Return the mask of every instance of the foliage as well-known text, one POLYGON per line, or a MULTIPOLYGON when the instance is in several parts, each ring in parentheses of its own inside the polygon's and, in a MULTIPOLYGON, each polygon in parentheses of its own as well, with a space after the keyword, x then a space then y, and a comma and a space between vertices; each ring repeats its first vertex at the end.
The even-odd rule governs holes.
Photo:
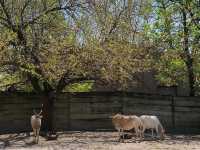
POLYGON ((133 75, 137 72, 144 72, 148 70, 155 70, 157 74, 156 77, 160 84, 167 85, 177 85, 181 82, 188 83, 192 89, 194 84, 197 89, 200 83, 199 74, 199 47, 200 31, 199 20, 200 16, 199 9, 199 2, 196 0, 186 1, 150 0, 138 1, 127 0, 119 1, 107 0, 97 1, 77 0, 73 1, 69 0, 41 0, 37 1, 31 0, 26 1, 4 0, 0 0, 0 7, 0 71, 6 73, 14 75, 19 74, 20 80, 25 84, 30 83, 34 91, 49 90, 62 91, 67 85, 86 80, 101 81, 106 86, 115 87, 117 90, 126 88, 131 81, 136 80, 133 75))
POLYGON ((86 81, 82 83, 75 83, 71 85, 68 85, 64 90, 64 91, 71 92, 90 92, 91 91, 93 86, 93 82, 91 81, 86 81))
MULTIPOLYGON (((5 22, 8 26, 2 24, 6 30, 5 34, 2 34, 2 39, 8 39, 8 45, 2 52, 2 63, 3 71, 10 72, 11 68, 15 68, 12 72, 14 75, 17 71, 19 73, 22 81, 29 81, 33 85, 33 89, 37 91, 45 88, 43 83, 47 83, 50 88, 56 90, 61 88, 62 89, 71 82, 79 82, 79 79, 86 80, 90 79, 101 80, 107 83, 107 85, 116 85, 116 88, 123 88, 127 86, 129 81, 134 79, 133 78, 132 74, 145 70, 152 64, 146 48, 138 46, 128 37, 128 32, 131 28, 131 24, 126 25, 127 19, 127 10, 131 11, 132 4, 128 3, 129 7, 128 8, 124 2, 105 1, 102 4, 97 2, 86 5, 91 12, 95 12, 93 17, 90 13, 84 11, 84 2, 80 2, 78 1, 58 4, 57 1, 50 0, 43 3, 30 1, 26 3, 26 1, 13 1, 11 0, 1 3, 2 18, 7 17, 10 22, 5 22), (10 14, 10 17, 6 16, 5 8, 10 14), (22 9, 14 9, 14 12, 10 10, 18 6, 22 9), (104 12, 104 8, 108 8, 106 12, 104 12), (99 32, 100 37, 96 36, 99 32), (107 18, 103 18, 105 14, 107 18), (36 79, 38 83, 35 83, 36 79)), ((6 43, 5 41, 0 43, 6 43)))
POLYGON ((156 68, 158 72, 157 76, 155 77, 161 82, 159 83, 163 85, 170 86, 179 85, 179 83, 187 83, 187 78, 186 76, 187 72, 186 67, 184 61, 180 58, 178 54, 172 50, 172 51, 169 50, 163 54, 160 58, 159 62, 156 64, 156 68))
POLYGON ((151 13, 153 14, 152 23, 148 24, 148 29, 147 27, 146 34, 147 38, 151 39, 156 47, 157 51, 160 53, 162 53, 157 61, 155 61, 155 66, 158 74, 157 77, 162 84, 169 85, 177 85, 181 82, 189 85, 190 91, 190 95, 194 95, 195 91, 199 85, 198 77, 197 73, 199 60, 198 61, 199 46, 199 42, 196 42, 199 40, 200 34, 199 35, 200 27, 196 21, 200 18, 198 1, 193 0, 191 1, 184 0, 182 1, 173 1, 159 0, 155 0, 152 6, 156 9, 151 13))

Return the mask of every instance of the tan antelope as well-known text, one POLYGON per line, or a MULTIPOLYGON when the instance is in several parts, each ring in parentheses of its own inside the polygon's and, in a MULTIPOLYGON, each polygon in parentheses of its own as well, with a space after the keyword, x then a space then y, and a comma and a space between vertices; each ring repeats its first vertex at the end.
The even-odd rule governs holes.
POLYGON ((136 135, 136 136, 141 138, 142 136, 142 123, 140 119, 140 118, 135 115, 127 115, 117 114, 111 117, 112 118, 112 122, 115 127, 116 131, 117 129, 119 133, 119 140, 121 140, 121 135, 122 137, 122 141, 124 138, 124 130, 128 130, 135 129, 136 135))
POLYGON ((39 134, 41 126, 41 121, 42 117, 41 112, 42 114, 42 110, 41 109, 40 113, 36 113, 35 109, 34 111, 34 115, 31 116, 31 124, 35 138, 35 142, 38 143, 39 141, 39 134))

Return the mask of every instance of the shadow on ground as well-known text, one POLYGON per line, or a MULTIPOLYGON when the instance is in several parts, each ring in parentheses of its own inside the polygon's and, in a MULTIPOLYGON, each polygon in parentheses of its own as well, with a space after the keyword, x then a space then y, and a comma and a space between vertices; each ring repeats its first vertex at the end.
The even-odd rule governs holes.
MULTIPOLYGON (((93 144, 108 145, 117 145, 121 144, 119 141, 118 133, 116 132, 74 132, 68 131, 70 132, 58 132, 58 140, 48 141, 45 138, 41 137, 40 138, 39 144, 35 144, 33 140, 34 140, 33 136, 26 133, 14 134, 10 134, 0 135, 0 149, 9 148, 9 147, 16 148, 23 148, 38 147, 53 146, 58 145, 61 147, 67 147, 74 146, 85 147, 87 150, 87 147, 93 144)), ((124 140, 124 143, 135 143, 155 145, 157 144, 170 145, 178 144, 179 145, 188 145, 193 142, 197 142, 200 146, 200 135, 183 135, 181 134, 177 135, 171 134, 167 134, 164 140, 161 140, 157 138, 152 139, 150 135, 146 135, 145 139, 141 140, 135 138, 134 136, 132 137, 127 136, 127 139, 124 140)))
POLYGON ((0 135, 0 148, 4 148, 9 147, 13 145, 16 147, 28 147, 34 145, 35 143, 31 137, 30 139, 30 135, 26 133, 18 133, 16 134, 7 134, 3 136, 4 135, 0 135))

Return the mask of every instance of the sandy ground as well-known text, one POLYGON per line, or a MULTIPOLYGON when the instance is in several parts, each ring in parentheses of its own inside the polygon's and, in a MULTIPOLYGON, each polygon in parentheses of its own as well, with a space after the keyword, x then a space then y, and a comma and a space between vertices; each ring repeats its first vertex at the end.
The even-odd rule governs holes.
POLYGON ((33 139, 32 132, 30 137, 24 133, 16 134, 8 134, 0 135, 0 149, 13 150, 29 150, 27 149, 34 150, 58 150, 62 149, 69 150, 200 150, 200 135, 166 135, 166 139, 162 141, 157 139, 151 139, 151 137, 147 137, 141 141, 133 137, 130 139, 126 139, 123 143, 118 142, 118 136, 117 132, 67 132, 63 133, 58 133, 58 139, 53 141, 47 141, 45 138, 41 137, 40 138, 39 144, 34 144, 33 139))

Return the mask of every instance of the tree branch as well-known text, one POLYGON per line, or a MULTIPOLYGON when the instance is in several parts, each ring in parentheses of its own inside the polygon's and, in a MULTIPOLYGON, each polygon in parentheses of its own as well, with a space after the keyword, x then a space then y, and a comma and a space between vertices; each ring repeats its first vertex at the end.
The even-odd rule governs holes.
POLYGON ((7 89, 7 87, 16 85, 21 84, 27 81, 20 81, 18 82, 13 83, 2 85, 0 85, 1 88, 6 87, 7 89))
POLYGON ((21 11, 20 16, 21 20, 21 24, 22 26, 24 22, 23 18, 23 15, 25 11, 25 10, 31 1, 32 0, 26 0, 24 5, 21 11))
POLYGON ((0 6, 1 6, 4 13, 6 17, 7 18, 3 18, 5 19, 3 20, 7 22, 7 26, 8 24, 9 26, 12 30, 16 32, 16 27, 13 23, 11 17, 6 8, 5 4, 3 0, 0 0, 0 6))
POLYGON ((193 14, 191 9, 187 9, 187 11, 188 11, 191 18, 191 20, 196 26, 200 31, 200 23, 199 25, 200 18, 194 18, 194 14, 193 14))
POLYGON ((119 14, 115 19, 113 24, 109 32, 108 31, 108 35, 112 34, 114 30, 117 26, 119 21, 120 21, 120 18, 122 14, 126 9, 122 9, 119 14))
POLYGON ((61 6, 56 7, 46 10, 40 14, 29 21, 25 22, 23 27, 25 28, 29 25, 33 24, 38 20, 45 15, 50 13, 53 12, 57 11, 66 10, 72 11, 72 8, 71 7, 66 5, 66 6, 63 7, 61 6))

